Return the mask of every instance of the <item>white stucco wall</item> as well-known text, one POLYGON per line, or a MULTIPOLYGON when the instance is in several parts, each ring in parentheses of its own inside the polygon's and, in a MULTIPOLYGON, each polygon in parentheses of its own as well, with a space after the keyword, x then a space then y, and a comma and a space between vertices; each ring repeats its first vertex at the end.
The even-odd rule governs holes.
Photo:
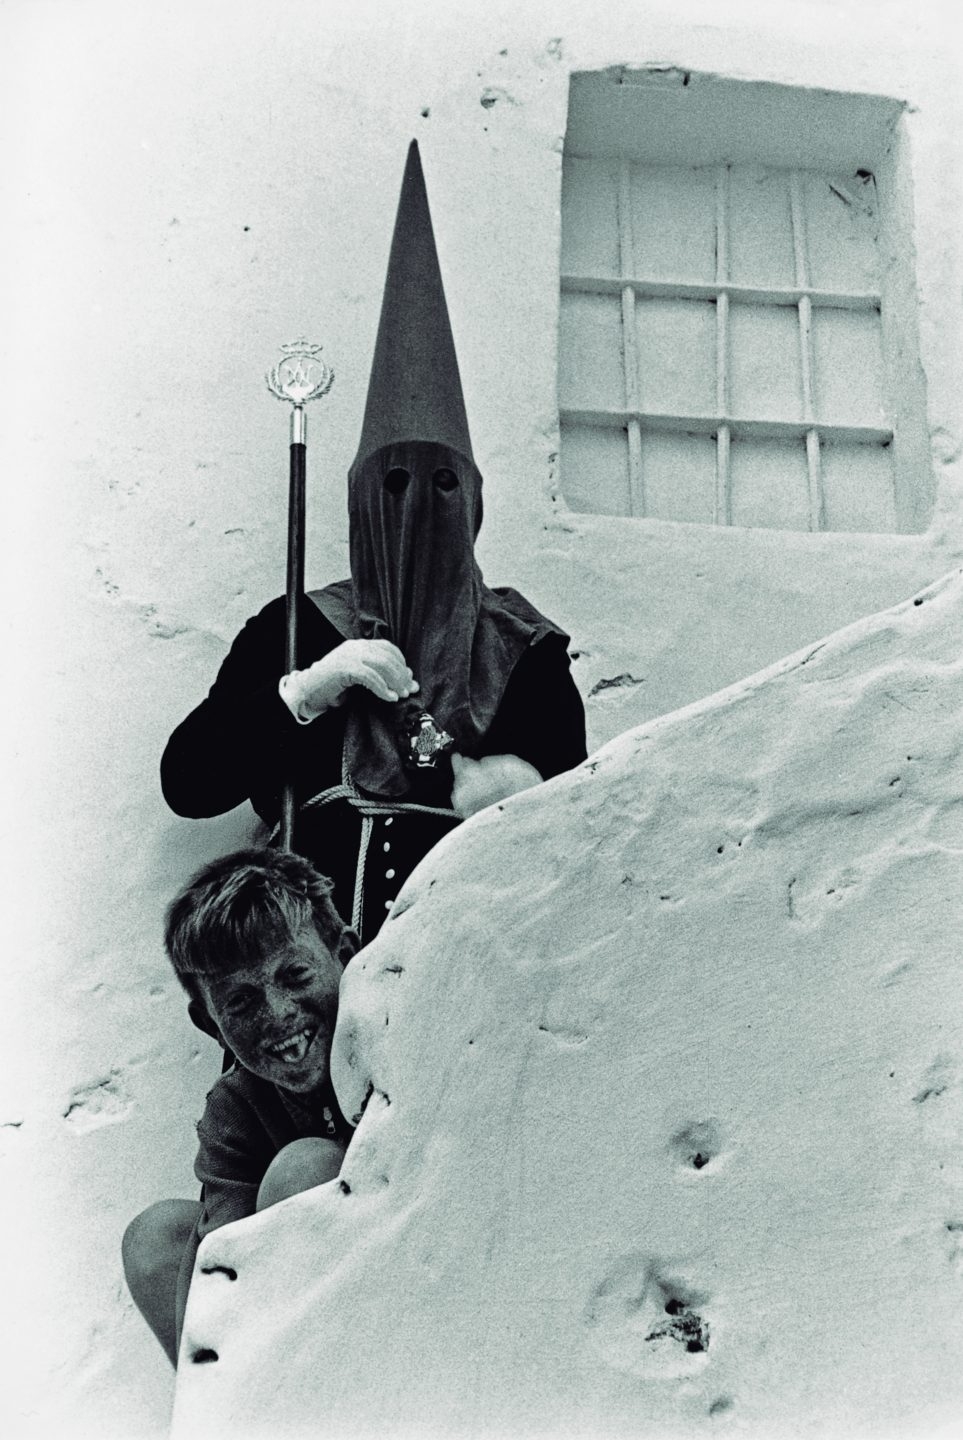
POLYGON ((589 706, 593 742, 703 695, 864 614, 900 600, 963 559, 960 195, 963 183, 957 23, 939 0, 577 4, 441 3, 122 3, 118 0, 12 0, 1 8, 6 220, 0 242, 11 324, 2 354, 6 617, 12 641, 7 807, 13 925, 0 996, 5 1064, 0 1134, 12 1255, 4 1278, 12 1325, 7 1434, 129 1436, 162 1432, 171 1390, 165 1363, 123 1296, 117 1244, 127 1217, 162 1193, 191 1193, 192 1123, 218 1067, 212 1046, 190 1030, 158 938, 164 900, 195 865, 249 836, 248 813, 205 824, 176 821, 160 801, 155 767, 168 730, 201 696, 238 625, 282 586, 286 419, 260 378, 283 342, 303 330, 322 342, 339 378, 311 419, 308 581, 318 584, 347 572, 343 477, 356 442, 405 143, 419 136, 487 505, 480 555, 489 582, 515 584, 572 631, 580 685, 628 672, 643 683, 606 692, 589 706), (570 71, 623 63, 667 63, 746 78, 889 95, 908 102, 922 357, 938 495, 933 525, 924 536, 786 535, 568 515, 554 488, 559 169, 570 71))

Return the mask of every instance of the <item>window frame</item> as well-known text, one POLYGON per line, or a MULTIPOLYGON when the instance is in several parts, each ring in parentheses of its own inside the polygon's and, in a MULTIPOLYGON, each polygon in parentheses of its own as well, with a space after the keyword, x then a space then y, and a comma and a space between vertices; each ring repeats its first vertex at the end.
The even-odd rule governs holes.
MULTIPOLYGON (((583 294, 616 297, 621 307, 621 361, 625 392, 621 409, 559 405, 559 426, 619 428, 626 433, 628 452, 628 516, 647 516, 641 437, 645 430, 713 437, 716 465, 711 524, 732 525, 731 445, 734 438, 765 438, 805 442, 809 531, 828 534, 822 462, 825 444, 835 442, 891 447, 896 532, 924 530, 936 495, 925 437, 925 394, 917 360, 915 285, 907 269, 913 257, 900 102, 878 97, 851 96, 712 77, 697 77, 670 69, 653 72, 609 71, 573 75, 565 157, 614 167, 618 275, 561 272, 560 296, 583 294), (657 279, 636 273, 631 198, 633 166, 713 166, 715 171, 715 274, 709 282, 657 279), (713 303, 716 329, 715 406, 677 415, 643 408, 635 311, 640 301, 649 298, 713 303), (878 286, 873 289, 826 289, 812 286, 804 193, 807 171, 858 171, 875 185, 880 230, 878 286), (880 315, 885 418, 881 424, 838 423, 819 418, 816 407, 813 320, 820 311, 833 309, 880 315), (795 309, 802 392, 800 419, 759 418, 732 413, 731 310, 741 304, 795 309), (732 282, 729 272, 732 167, 741 164, 766 166, 787 173, 794 270, 792 285, 757 286, 732 282), (710 101, 692 124, 693 101, 702 85, 710 101), (799 164, 799 153, 810 145, 818 116, 824 121, 821 139, 799 164), (660 118, 654 142, 647 143, 646 116, 660 118), (795 126, 799 131, 794 158, 785 136, 795 126), (760 108, 768 124, 758 125, 760 108)), ((891 526, 868 533, 894 533, 891 526)))

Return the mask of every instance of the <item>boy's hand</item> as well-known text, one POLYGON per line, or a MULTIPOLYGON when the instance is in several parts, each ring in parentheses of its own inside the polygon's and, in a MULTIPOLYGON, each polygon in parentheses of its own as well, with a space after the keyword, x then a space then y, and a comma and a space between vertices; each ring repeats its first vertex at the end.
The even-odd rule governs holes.
POLYGON ((303 721, 314 719, 326 710, 343 704, 348 690, 357 685, 363 686, 381 700, 393 702, 417 692, 419 686, 399 649, 387 640, 354 639, 345 641, 303 671, 294 671, 280 682, 282 698, 296 716, 303 721))
POLYGON ((542 776, 533 766, 519 757, 513 754, 489 756, 474 760, 456 753, 451 756, 454 781, 452 792, 452 807, 463 819, 490 805, 542 782, 542 776))

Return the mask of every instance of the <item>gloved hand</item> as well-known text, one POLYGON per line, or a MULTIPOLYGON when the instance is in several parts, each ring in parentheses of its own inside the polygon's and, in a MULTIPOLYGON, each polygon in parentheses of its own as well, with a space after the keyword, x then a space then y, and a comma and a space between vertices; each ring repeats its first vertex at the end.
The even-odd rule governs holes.
POLYGON ((281 679, 279 691, 284 702, 299 721, 306 723, 327 710, 343 704, 348 690, 357 685, 363 686, 380 699, 393 702, 417 692, 419 686, 399 649, 387 640, 354 639, 345 641, 303 671, 294 671, 281 679))
POLYGON ((451 756, 454 781, 452 792, 452 808, 465 818, 498 801, 542 782, 542 776, 532 765, 513 754, 488 756, 475 760, 456 753, 451 756))

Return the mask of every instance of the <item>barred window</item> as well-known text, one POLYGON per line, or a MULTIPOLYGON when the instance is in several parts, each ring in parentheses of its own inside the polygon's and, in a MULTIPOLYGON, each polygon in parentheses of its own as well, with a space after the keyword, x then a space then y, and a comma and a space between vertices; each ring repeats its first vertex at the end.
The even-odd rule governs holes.
MULTIPOLYGON (((573 510, 701 523, 808 530, 921 530, 932 504, 924 450, 920 466, 921 411, 897 444, 896 420, 920 395, 897 395, 907 360, 907 306, 890 274, 893 235, 883 237, 877 172, 857 152, 848 165, 839 163, 853 130, 817 144, 793 131, 791 111, 781 117, 774 157, 763 126, 751 123, 754 97, 771 116, 784 87, 710 81, 700 110, 699 87, 680 77, 682 125, 665 123, 665 77, 637 79, 635 96, 662 101, 662 127, 627 127, 624 89, 608 134, 599 98, 618 76, 589 76, 589 105, 575 82, 563 170, 559 380, 562 492, 573 510), (798 146, 799 163, 787 164, 787 139, 798 146), (695 164, 691 153, 699 148, 718 152, 695 164), (675 141, 680 154, 676 164, 664 153, 675 141)), ((898 106, 877 101, 876 140, 856 137, 863 150, 881 152, 892 138, 898 106)), ((818 115, 819 93, 786 91, 793 96, 818 115)))

